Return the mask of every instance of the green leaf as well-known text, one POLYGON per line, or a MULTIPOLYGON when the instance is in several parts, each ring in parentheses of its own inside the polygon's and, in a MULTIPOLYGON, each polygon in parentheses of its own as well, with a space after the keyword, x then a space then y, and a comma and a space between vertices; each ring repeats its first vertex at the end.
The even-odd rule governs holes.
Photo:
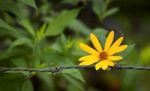
POLYGON ((93 7, 92 5, 93 10, 97 16, 102 17, 103 14, 105 10, 105 4, 104 0, 93 0, 93 7))
POLYGON ((54 87, 55 85, 55 81, 53 80, 55 76, 48 73, 38 73, 37 75, 39 79, 40 77, 40 79, 43 83, 41 86, 41 88, 45 89, 45 91, 56 91, 54 87))
POLYGON ((70 69, 66 70, 63 70, 62 73, 64 74, 68 74, 73 77, 83 82, 85 82, 79 70, 75 69, 70 69))
POLYGON ((24 59, 20 58, 15 58, 11 59, 11 61, 15 66, 20 67, 28 67, 28 65, 26 61, 24 59))
POLYGON ((25 80, 22 86, 21 91, 35 91, 33 89, 32 82, 29 80, 25 80))
POLYGON ((140 53, 140 62, 145 65, 147 64, 148 66, 150 62, 149 59, 150 61, 150 55, 149 57, 150 51, 150 46, 147 46, 143 48, 142 49, 140 53))
POLYGON ((37 7, 35 1, 36 0, 17 0, 22 3, 30 6, 36 9, 37 9, 37 7))
POLYGON ((6 29, 10 31, 16 32, 16 30, 4 21, 1 19, 0 20, 0 28, 2 28, 6 29))
POLYGON ((13 1, 9 0, 5 1, 6 0, 0 0, 0 10, 4 11, 8 11, 12 13, 18 17, 22 17, 21 10, 17 3, 13 1))
POLYGON ((20 38, 16 40, 10 45, 10 49, 15 48, 13 47, 19 46, 25 44, 31 47, 32 47, 32 43, 30 39, 23 37, 21 38, 20 38))
POLYGON ((72 9, 74 10, 63 11, 58 17, 48 24, 48 26, 46 30, 46 36, 54 36, 59 34, 62 33, 65 28, 75 19, 78 14, 80 10, 81 9, 72 9))
POLYGON ((77 88, 78 88, 82 91, 84 91, 84 89, 81 82, 75 78, 73 77, 71 76, 73 75, 67 74, 63 74, 64 78, 67 80, 77 88))
POLYGON ((60 53, 63 53, 62 47, 60 45, 59 41, 57 41, 51 45, 50 48, 51 49, 60 53))
POLYGON ((19 74, 15 73, 16 74, 10 73, 1 73, 0 76, 0 91, 18 91, 22 90, 20 89, 22 84, 24 80, 24 76, 23 75, 18 73, 19 74))
POLYGON ((112 15, 119 11, 119 8, 117 7, 113 7, 115 8, 112 8, 108 10, 104 13, 104 17, 107 17, 112 15))
POLYGON ((105 29, 101 28, 98 28, 94 29, 94 34, 96 35, 100 42, 103 48, 104 48, 104 43, 105 45, 107 31, 105 29))
POLYGON ((35 32, 33 26, 29 20, 27 19, 22 19, 19 21, 20 25, 22 25, 28 33, 29 33, 34 37, 35 36, 35 32))
MULTIPOLYGON (((67 74, 77 79, 82 82, 85 82, 82 76, 82 75, 78 69, 67 69, 62 71, 63 74, 67 74)), ((70 62, 71 58, 73 61, 73 57, 69 56, 71 57, 65 57, 63 60, 63 57, 61 62, 59 62, 59 65, 65 65, 63 66, 71 65, 75 65, 71 60, 70 62)))
MULTIPOLYGON (((11 59, 11 62, 17 67, 28 67, 28 65, 26 61, 22 58, 15 58, 11 59)), ((30 72, 21 71, 19 72, 26 76, 29 76, 30 74, 30 72)))
POLYGON ((75 20, 69 24, 69 28, 73 30, 75 31, 73 32, 78 32, 83 34, 87 36, 89 35, 92 30, 93 29, 91 29, 79 20, 75 20))
POLYGON ((121 53, 120 52, 121 57, 122 55, 124 59, 125 59, 133 48, 134 48, 135 44, 128 45, 128 48, 124 51, 121 53))
POLYGON ((43 39, 45 36, 45 32, 47 27, 47 23, 44 23, 40 28, 38 32, 37 30, 37 36, 39 41, 43 39))

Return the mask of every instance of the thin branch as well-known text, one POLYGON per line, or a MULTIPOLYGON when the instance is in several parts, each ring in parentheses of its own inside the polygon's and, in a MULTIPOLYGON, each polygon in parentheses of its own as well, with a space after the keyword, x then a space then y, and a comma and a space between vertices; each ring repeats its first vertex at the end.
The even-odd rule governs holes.
MULTIPOLYGON (((77 69, 75 68, 81 69, 94 68, 94 66, 80 66, 76 65, 74 66, 60 66, 45 68, 41 69, 31 68, 25 68, 21 67, 15 68, 1 67, 0 68, 0 72, 2 72, 15 71, 15 72, 22 71, 37 72, 48 72, 55 73, 63 71, 61 70, 72 69, 77 69)), ((150 67, 146 67, 134 66, 123 66, 117 65, 115 66, 110 68, 110 70, 121 70, 125 69, 132 70, 149 70, 150 72, 150 67)))

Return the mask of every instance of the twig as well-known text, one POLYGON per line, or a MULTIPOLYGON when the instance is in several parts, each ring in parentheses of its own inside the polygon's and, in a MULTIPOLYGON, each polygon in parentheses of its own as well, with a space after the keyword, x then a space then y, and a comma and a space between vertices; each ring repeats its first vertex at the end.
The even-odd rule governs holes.
MULTIPOLYGON (((94 68, 94 66, 80 66, 74 65, 76 66, 59 66, 48 68, 39 69, 33 68, 25 68, 21 67, 15 68, 4 67, 0 67, 0 72, 2 72, 15 71, 15 72, 18 71, 22 71, 37 72, 48 72, 55 73, 63 71, 61 70, 70 69, 77 69, 75 68, 81 69, 94 68)), ((112 70, 121 70, 125 69, 132 70, 149 70, 150 72, 150 67, 146 67, 134 66, 124 66, 116 65, 116 66, 109 68, 112 70)))

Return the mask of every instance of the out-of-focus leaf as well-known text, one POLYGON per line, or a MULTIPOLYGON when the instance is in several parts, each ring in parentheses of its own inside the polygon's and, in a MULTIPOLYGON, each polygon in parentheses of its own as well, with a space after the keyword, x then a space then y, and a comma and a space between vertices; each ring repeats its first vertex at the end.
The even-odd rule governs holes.
POLYGON ((64 34, 61 34, 60 38, 59 36, 56 42, 50 47, 51 49, 57 51, 58 52, 66 55, 70 49, 71 49, 73 45, 73 40, 72 42, 69 38, 68 40, 64 34))
POLYGON ((115 8, 112 8, 108 10, 104 13, 104 17, 107 17, 112 15, 119 11, 119 8, 117 7, 113 7, 115 8))
POLYGON ((59 34, 62 33, 62 32, 64 29, 65 28, 75 19, 78 14, 80 10, 81 9, 72 9, 74 10, 64 11, 58 16, 58 17, 48 24, 48 26, 46 30, 46 36, 54 36, 59 34))
POLYGON ((21 91, 35 91, 33 89, 32 82, 29 80, 25 80, 22 86, 21 91))
POLYGON ((61 34, 60 38, 59 36, 55 43, 52 44, 50 48, 55 51, 60 52, 58 53, 63 53, 65 49, 65 47, 67 44, 67 40, 64 34, 61 34))
POLYGON ((51 49, 60 53, 64 52, 62 50, 62 48, 58 42, 56 42, 54 43, 50 46, 50 50, 51 49))
POLYGON ((140 62, 143 64, 149 64, 150 63, 149 59, 150 61, 150 55, 149 57, 150 53, 150 46, 146 46, 148 47, 145 47, 141 50, 140 55, 140 62))
MULTIPOLYGON (((84 82, 84 80, 79 70, 77 69, 69 69, 67 70, 68 69, 62 71, 63 74, 68 74, 73 77, 79 80, 80 81, 84 82)), ((59 65, 66 65, 64 66, 71 65, 76 65, 71 61, 69 61, 74 59, 72 57, 68 57, 66 58, 65 56, 63 60, 59 62, 59 65)))
POLYGON ((105 10, 105 4, 104 0, 91 0, 93 1, 93 5, 92 6, 93 10, 97 16, 101 17, 101 20, 103 18, 103 14, 105 10))
POLYGON ((6 0, 0 0, 0 10, 4 11, 8 11, 12 13, 18 17, 22 17, 21 10, 18 5, 18 4, 10 0, 4 1, 6 0))
POLYGON ((38 32, 37 30, 37 36, 39 41, 43 39, 45 36, 45 34, 44 36, 47 26, 47 25, 48 24, 44 23, 39 30, 38 32))
POLYGON ((11 52, 9 49, 5 51, 0 52, 1 57, 0 55, 0 61, 10 61, 8 60, 4 60, 12 57, 14 57, 22 55, 27 55, 27 54, 31 55, 29 54, 31 50, 29 49, 17 48, 13 48, 11 52))
POLYGON ((25 44, 31 47, 32 47, 32 43, 30 39, 23 37, 21 38, 20 38, 16 40, 10 45, 10 49, 11 49, 17 46, 25 44))
POLYGON ((61 3, 75 3, 75 0, 62 0, 61 3))
POLYGON ((70 82, 72 84, 81 90, 84 91, 84 89, 82 85, 82 82, 81 82, 77 79, 73 77, 71 76, 73 75, 67 74, 63 74, 64 78, 70 82))
POLYGON ((2 28, 6 29, 10 31, 16 32, 16 30, 4 21, 1 19, 0 20, 0 28, 2 28))
POLYGON ((92 30, 84 24, 79 20, 74 20, 74 21, 70 23, 69 28, 75 31, 76 32, 77 32, 81 33, 87 36, 89 35, 92 30))
POLYGON ((94 34, 96 35, 100 42, 103 48, 104 48, 104 43, 105 45, 107 31, 105 29, 101 28, 98 28, 94 29, 94 34))
POLYGON ((36 9, 37 9, 37 7, 35 1, 36 0, 17 0, 22 3, 30 6, 36 9))
POLYGON ((45 73, 39 73, 38 76, 40 79, 40 81, 41 79, 43 83, 41 87, 39 88, 44 89, 47 91, 56 91, 54 87, 55 84, 53 78, 54 78, 53 75, 52 75, 45 73))
POLYGON ((11 73, 7 73, 3 74, 5 73, 0 73, 0 91, 20 91, 20 88, 24 80, 24 76, 21 74, 20 74, 14 73, 16 74, 11 73))
POLYGON ((24 59, 20 58, 13 58, 15 59, 11 59, 11 61, 15 66, 20 67, 28 67, 28 65, 24 59))
POLYGON ((35 36, 35 32, 33 27, 31 23, 28 19, 22 19, 19 21, 20 25, 22 25, 28 33, 29 33, 34 37, 35 36))
POLYGON ((85 82, 79 70, 75 69, 70 69, 66 70, 63 70, 62 73, 64 74, 68 74, 73 77, 83 82, 85 82))
MULTIPOLYGON (((11 62, 17 67, 28 67, 28 65, 26 61, 22 58, 15 58, 11 59, 11 62)), ((29 76, 30 74, 30 72, 21 71, 19 72, 26 76, 29 76)))
POLYGON ((134 48, 135 44, 128 45, 128 48, 124 51, 119 54, 125 59, 132 49, 134 48))

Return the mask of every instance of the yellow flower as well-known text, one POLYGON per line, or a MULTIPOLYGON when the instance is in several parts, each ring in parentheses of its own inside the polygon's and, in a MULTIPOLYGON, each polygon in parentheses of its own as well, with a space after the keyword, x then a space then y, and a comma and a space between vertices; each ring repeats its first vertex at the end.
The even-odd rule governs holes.
POLYGON ((99 41, 96 36, 92 33, 90 34, 90 38, 94 47, 96 48, 94 49, 87 45, 82 43, 80 43, 80 48, 84 51, 88 53, 89 55, 81 57, 82 58, 78 58, 80 59, 78 60, 82 62, 78 65, 83 66, 91 65, 96 63, 95 68, 97 70, 99 70, 101 67, 104 71, 105 70, 109 67, 107 66, 114 66, 115 63, 113 62, 116 61, 123 59, 122 58, 121 56, 113 55, 116 54, 124 50, 129 46, 127 45, 120 45, 123 39, 123 37, 118 38, 113 44, 112 44, 114 37, 114 31, 111 31, 108 36, 106 40, 106 42, 104 47, 103 49, 99 41))

